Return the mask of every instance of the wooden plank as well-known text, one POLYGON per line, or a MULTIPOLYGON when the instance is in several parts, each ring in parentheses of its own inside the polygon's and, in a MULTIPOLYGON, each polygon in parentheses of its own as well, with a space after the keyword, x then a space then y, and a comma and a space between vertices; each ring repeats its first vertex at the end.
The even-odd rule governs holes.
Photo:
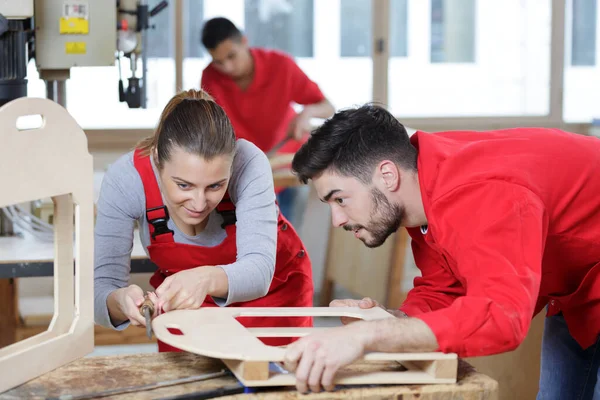
POLYGON ((401 284, 404 274, 404 266, 405 248, 408 242, 406 230, 402 229, 390 236, 382 246, 375 248, 369 248, 355 238, 352 233, 339 228, 334 228, 330 230, 325 272, 325 278, 322 290, 321 305, 326 305, 331 301, 332 287, 338 284, 358 297, 369 297, 384 305, 391 307, 399 306, 402 297, 401 284))
POLYGON ((0 349, 15 342, 16 337, 17 319, 17 294, 16 283, 14 279, 0 279, 0 319, 2 326, 0 330, 0 349))
MULTIPOLYGON (((58 397, 62 395, 82 395, 109 389, 148 384, 202 374, 216 372, 224 368, 223 362, 189 353, 155 353, 151 354, 125 355, 83 358, 55 370, 21 386, 0 395, 0 400, 58 397)), ((264 400, 293 399, 371 399, 375 400, 395 398, 400 399, 439 400, 455 399, 470 400, 496 400, 497 384, 493 379, 475 371, 468 363, 460 362, 458 368, 458 383, 454 384, 383 386, 339 387, 336 391, 328 393, 301 395, 293 387, 281 388, 271 388, 267 391, 257 390, 256 393, 227 397, 229 399, 239 398, 264 400)), ((233 385, 238 381, 233 377, 225 377, 199 382, 195 382, 164 388, 110 397, 116 400, 145 400, 193 393, 233 385)), ((366 373, 382 369, 391 371, 400 370, 398 364, 391 362, 381 362, 377 364, 355 364, 347 369, 348 373, 355 372, 366 373)))
POLYGON ((402 283, 404 279, 404 270, 406 255, 406 250, 409 245, 410 239, 407 230, 401 227, 396 234, 392 255, 390 260, 388 284, 387 285, 385 306, 390 309, 398 309, 402 304, 405 298, 402 288, 402 283))
POLYGON ((269 379, 269 363, 265 361, 256 362, 222 359, 223 362, 236 376, 243 383, 250 381, 265 381, 269 379))

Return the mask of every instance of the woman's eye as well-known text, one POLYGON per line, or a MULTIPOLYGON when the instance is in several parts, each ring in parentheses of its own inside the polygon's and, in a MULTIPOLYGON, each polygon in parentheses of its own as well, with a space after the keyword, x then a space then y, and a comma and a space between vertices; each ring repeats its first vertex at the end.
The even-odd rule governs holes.
POLYGON ((189 188, 189 185, 184 183, 177 183, 178 187, 181 189, 185 189, 189 188))
POLYGON ((335 200, 338 204, 342 205, 344 203, 344 199, 340 198, 336 198, 335 200))
POLYGON ((211 185, 210 184, 209 189, 214 190, 219 190, 217 189, 221 188, 221 184, 213 184, 215 185, 211 185))

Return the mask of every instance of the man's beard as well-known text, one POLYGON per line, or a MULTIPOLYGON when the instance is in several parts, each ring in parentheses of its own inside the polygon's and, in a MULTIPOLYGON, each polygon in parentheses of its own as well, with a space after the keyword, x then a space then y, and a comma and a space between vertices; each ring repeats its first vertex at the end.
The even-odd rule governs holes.
POLYGON ((355 231, 361 228, 370 233, 371 239, 361 239, 367 247, 372 248, 381 246, 389 236, 398 230, 405 215, 405 209, 396 204, 392 205, 381 191, 376 188, 372 188, 371 193, 373 204, 373 208, 370 214, 370 219, 368 226, 356 225, 345 225, 344 229, 348 231, 355 231))

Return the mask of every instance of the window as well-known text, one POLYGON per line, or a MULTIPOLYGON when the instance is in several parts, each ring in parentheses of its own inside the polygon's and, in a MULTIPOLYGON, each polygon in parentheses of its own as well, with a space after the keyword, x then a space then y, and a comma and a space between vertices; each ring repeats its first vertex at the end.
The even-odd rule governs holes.
POLYGON ((371 2, 362 0, 341 0, 341 35, 341 57, 371 57, 371 23, 372 19, 371 12, 371 2))
MULTIPOLYGON (((193 4, 197 0, 188 0, 184 4, 186 14, 189 14, 184 31, 184 46, 186 50, 183 67, 183 83, 185 88, 199 87, 202 71, 210 62, 210 56, 204 51, 190 50, 200 42, 199 33, 204 21, 217 16, 228 18, 242 30, 247 37, 251 46, 275 48, 291 54, 300 68, 316 83, 336 107, 366 103, 372 99, 372 61, 369 53, 364 57, 351 59, 340 57, 342 39, 341 28, 345 15, 340 10, 340 1, 288 0, 202 0, 203 5, 193 4), (193 17, 198 23, 190 21, 193 17)), ((367 12, 354 17, 354 23, 359 24, 369 38, 371 30, 371 0, 360 0, 366 7, 367 12)), ((401 3, 407 0, 392 0, 401 3)), ((342 6, 346 0, 341 0, 342 6)))
POLYGON ((407 45, 408 41, 408 0, 394 0, 390 2, 390 27, 389 25, 390 33, 390 57, 406 57, 408 54, 408 49, 407 45))
POLYGON ((184 13, 183 17, 184 21, 183 33, 184 39, 184 57, 188 57, 201 58, 205 56, 205 50, 201 42, 201 34, 204 22, 204 0, 186 0, 184 3, 184 13))
POLYGON ((596 64, 596 26, 597 19, 596 0, 572 0, 572 36, 571 65, 576 66, 592 66, 596 64))
POLYGON ((475 62, 475 0, 431 0, 431 62, 439 63, 444 62, 458 63, 475 62))
POLYGON ((600 72, 600 66, 598 62, 598 55, 600 51, 600 29, 600 16, 597 0, 570 0, 566 2, 565 17, 565 53, 563 117, 566 122, 588 122, 600 116, 600 72))
MULTIPOLYGON (((371 57, 371 21, 372 17, 371 12, 371 2, 364 0, 341 0, 340 8, 341 16, 341 57, 371 57)), ((408 0, 394 0, 390 2, 390 57, 407 57, 407 36, 408 0)))
POLYGON ((244 12, 245 18, 245 33, 250 43, 254 46, 281 50, 295 57, 313 57, 313 1, 307 0, 246 0, 244 12))
POLYGON ((407 0, 407 57, 390 56, 388 67, 388 108, 400 118, 455 117, 542 116, 549 114, 551 0, 505 0, 501 1, 449 0, 407 0), (506 24, 510 20, 514 27, 508 29, 506 24))

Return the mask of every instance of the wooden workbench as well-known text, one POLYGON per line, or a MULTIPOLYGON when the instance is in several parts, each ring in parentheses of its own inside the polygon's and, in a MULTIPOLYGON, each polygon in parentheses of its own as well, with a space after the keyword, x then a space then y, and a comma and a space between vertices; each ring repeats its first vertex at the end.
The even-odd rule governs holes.
MULTIPOLYGON (((0 400, 39 399, 64 395, 81 395, 110 389, 147 384, 224 370, 224 366, 220 361, 188 353, 153 353, 151 354, 125 355, 83 358, 0 395, 0 400)), ((292 388, 263 390, 257 393, 236 395, 222 398, 251 398, 265 400, 304 398, 337 399, 374 399, 393 398, 429 400, 495 400, 497 395, 497 382, 485 375, 478 373, 466 362, 462 361, 459 364, 459 382, 455 384, 425 385, 385 386, 342 388, 334 392, 305 395, 301 395, 292 388)), ((187 394, 237 384, 235 377, 225 377, 215 379, 141 392, 131 393, 110 397, 114 399, 128 399, 132 400, 151 399, 187 394)), ((373 367, 357 364, 352 367, 364 370, 373 367)), ((388 368, 398 364, 385 362, 388 368)))

